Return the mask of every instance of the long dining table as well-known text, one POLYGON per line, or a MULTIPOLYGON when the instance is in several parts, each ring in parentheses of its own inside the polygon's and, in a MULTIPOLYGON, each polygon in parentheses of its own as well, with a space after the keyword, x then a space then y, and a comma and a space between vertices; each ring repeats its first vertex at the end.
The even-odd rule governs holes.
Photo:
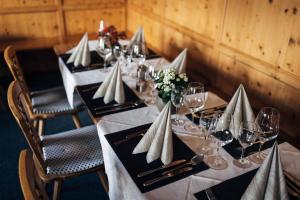
MULTIPOLYGON (((115 113, 100 117, 95 117, 89 112, 93 121, 97 127, 100 142, 101 142, 104 160, 109 186, 109 198, 118 200, 123 199, 137 200, 146 199, 171 199, 175 200, 190 199, 196 199, 194 194, 233 178, 258 168, 260 165, 252 163, 252 167, 245 169, 239 168, 232 164, 234 158, 223 148, 220 149, 220 155, 223 156, 228 163, 228 167, 223 170, 215 170, 210 168, 157 188, 147 191, 141 191, 114 150, 107 138, 107 135, 133 128, 151 123, 155 120, 159 113, 159 108, 155 105, 149 105, 147 106, 129 110, 127 111, 115 113)), ((77 95, 76 87, 102 82, 107 75, 107 71, 96 69, 72 73, 58 54, 59 67, 68 99, 71 106, 73 105, 73 96, 77 95)), ((300 181, 300 151, 287 142, 282 142, 279 147, 283 169, 300 181)), ((197 154, 198 149, 197 136, 187 133, 182 127, 172 126, 173 130, 180 140, 184 142, 187 146, 197 154)), ((139 98, 144 99, 149 98, 146 92, 140 93, 136 91, 136 81, 134 76, 124 74, 122 78, 124 82, 139 98)), ((213 107, 227 102, 212 92, 208 91, 206 106, 213 107)), ((147 63, 155 65, 158 61, 163 63, 162 66, 169 63, 165 58, 156 58, 154 59, 146 60, 147 63)), ((95 49, 97 45, 97 41, 89 41, 90 49, 95 49)), ((189 120, 185 115, 178 116, 186 121, 189 120)), ((267 152, 271 149, 265 149, 264 152, 267 152)), ((70 53, 75 49, 72 49, 67 52, 70 53)))

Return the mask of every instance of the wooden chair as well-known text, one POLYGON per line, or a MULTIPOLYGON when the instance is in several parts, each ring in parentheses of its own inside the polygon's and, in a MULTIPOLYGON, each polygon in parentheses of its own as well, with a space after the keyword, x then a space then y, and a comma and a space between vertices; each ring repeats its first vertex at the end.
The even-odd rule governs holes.
POLYGON ((30 109, 26 102, 25 95, 18 82, 14 80, 9 86, 7 95, 9 107, 21 129, 33 154, 33 158, 39 177, 46 183, 54 180, 54 190, 53 199, 59 199, 62 181, 66 179, 85 174, 94 172, 98 173, 101 182, 105 190, 108 191, 107 181, 105 173, 102 152, 102 148, 98 136, 96 126, 94 125, 84 127, 51 135, 39 136, 33 125, 33 121, 29 116, 30 109))
POLYGON ((22 150, 19 157, 19 179, 23 194, 25 200, 47 200, 49 199, 47 193, 45 189, 45 185, 38 175, 35 167, 33 161, 31 152, 27 150, 22 150))
POLYGON ((15 80, 19 82, 20 86, 23 91, 25 95, 26 101, 30 106, 32 111, 30 117, 34 119, 35 122, 34 126, 38 128, 39 135, 44 134, 45 120, 51 118, 61 115, 71 114, 75 125, 78 129, 80 126, 80 120, 77 113, 83 109, 83 105, 81 100, 78 94, 74 96, 74 109, 69 105, 65 91, 63 87, 52 88, 35 92, 30 92, 27 85, 24 75, 17 58, 15 49, 11 45, 5 49, 4 53, 4 57, 7 64, 15 80))

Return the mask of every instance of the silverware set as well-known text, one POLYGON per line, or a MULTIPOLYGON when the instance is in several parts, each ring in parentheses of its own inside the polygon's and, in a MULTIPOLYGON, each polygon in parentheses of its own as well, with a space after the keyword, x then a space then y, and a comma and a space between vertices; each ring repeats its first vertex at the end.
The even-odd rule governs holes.
POLYGON ((101 111, 94 113, 97 115, 103 115, 111 113, 112 111, 116 112, 114 111, 122 111, 130 108, 134 108, 143 104, 145 102, 141 100, 138 101, 131 103, 125 104, 117 106, 115 105, 111 107, 107 106, 109 107, 105 108, 105 110, 106 111, 101 111), (106 110, 107 109, 114 109, 112 110, 106 110))
POLYGON ((100 67, 103 67, 103 64, 99 63, 95 63, 97 64, 92 64, 86 67, 75 67, 72 69, 72 73, 84 71, 96 69, 100 67))
POLYGON ((143 183, 143 186, 148 186, 152 184, 156 183, 162 180, 176 176, 189 171, 193 170, 193 167, 203 162, 203 155, 196 155, 188 162, 185 161, 187 160, 180 160, 174 161, 171 163, 167 165, 164 165, 154 169, 148 171, 142 172, 137 175, 138 177, 142 177, 153 173, 158 171, 163 170, 174 166, 178 166, 177 167, 161 173, 161 176, 158 177, 147 181, 143 183))

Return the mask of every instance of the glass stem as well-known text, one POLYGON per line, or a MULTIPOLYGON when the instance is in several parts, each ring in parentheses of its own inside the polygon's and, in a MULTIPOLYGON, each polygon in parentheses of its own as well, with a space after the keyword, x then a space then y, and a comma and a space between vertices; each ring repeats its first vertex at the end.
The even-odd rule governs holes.
POLYGON ((242 148, 242 151, 240 159, 242 163, 244 160, 244 154, 245 150, 246 149, 242 148))
POLYGON ((261 142, 259 147, 258 154, 259 159, 261 156, 261 149, 264 143, 265 142, 261 142))
MULTIPOLYGON (((192 123, 194 123, 194 112, 192 112, 192 123)), ((194 125, 195 124, 191 125, 194 126, 194 125)))
POLYGON ((176 116, 175 121, 178 122, 179 121, 178 112, 178 107, 175 107, 176 111, 176 116))

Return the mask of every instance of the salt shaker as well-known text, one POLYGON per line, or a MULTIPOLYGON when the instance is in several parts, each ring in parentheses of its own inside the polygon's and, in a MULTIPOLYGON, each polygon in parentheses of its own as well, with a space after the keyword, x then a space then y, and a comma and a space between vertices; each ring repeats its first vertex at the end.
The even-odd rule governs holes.
POLYGON ((137 69, 137 75, 136 90, 141 93, 142 92, 144 92, 146 88, 146 79, 147 67, 144 65, 139 65, 137 69))

